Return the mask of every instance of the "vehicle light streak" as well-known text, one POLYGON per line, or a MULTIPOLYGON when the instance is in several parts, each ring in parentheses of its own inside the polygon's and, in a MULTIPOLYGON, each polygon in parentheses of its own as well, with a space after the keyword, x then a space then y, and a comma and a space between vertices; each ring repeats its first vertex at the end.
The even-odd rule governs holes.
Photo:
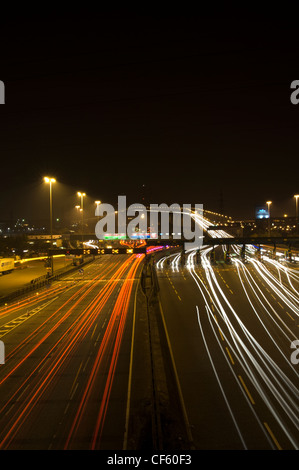
MULTIPOLYGON (((230 415, 235 426, 243 446, 245 450, 247 447, 234 415, 226 395, 218 374, 217 375, 217 370, 213 361, 212 356, 209 350, 208 346, 202 327, 200 319, 198 307, 197 308, 197 314, 198 322, 203 340, 209 359, 215 375, 217 382, 222 394, 230 415)), ((207 310, 210 310, 208 306, 206 306, 207 310)))
POLYGON ((77 291, 65 302, 56 310, 35 330, 29 334, 24 341, 19 344, 13 351, 11 351, 7 357, 7 361, 23 347, 23 345, 28 343, 38 332, 47 327, 48 324, 51 319, 55 318, 59 312, 69 304, 76 299, 77 296, 83 293, 83 297, 80 298, 64 315, 46 335, 42 340, 37 343, 31 352, 27 353, 27 355, 0 381, 0 385, 31 355, 43 342, 52 333, 56 330, 65 319, 67 319, 79 302, 83 300, 83 298, 87 296, 90 291, 96 286, 96 282, 104 276, 104 273, 101 273, 93 279, 89 281, 87 285, 82 285, 82 287, 77 291))
MULTIPOLYGON (((116 285, 114 278, 120 275, 132 260, 130 257, 117 271, 114 275, 111 280, 99 294, 96 298, 83 312, 78 319, 76 325, 72 324, 54 345, 42 361, 45 364, 47 360, 55 350, 57 346, 62 345, 61 349, 56 360, 53 365, 49 365, 47 370, 43 372, 43 377, 39 378, 38 384, 30 390, 30 397, 27 402, 22 411, 17 413, 15 417, 7 425, 7 429, 0 444, 0 448, 6 448, 14 437, 36 403, 60 369, 65 361, 70 359, 70 353, 78 343, 79 338, 84 334, 92 327, 94 319, 103 306, 103 302, 105 302, 116 285), (98 301, 98 297, 103 295, 105 292, 106 296, 100 305, 96 305, 98 301), (62 342, 63 338, 67 338, 68 342, 62 342)), ((44 340, 62 323, 61 319, 28 354, 21 362, 31 355, 44 340)), ((26 379, 20 388, 25 386, 26 382, 32 377, 37 370, 41 368, 41 363, 34 370, 26 379)), ((10 399, 3 408, 7 407, 17 394, 19 389, 10 399)), ((81 297, 71 308, 71 311, 82 299, 81 297)), ((12 372, 12 371, 0 382, 2 383, 12 372)), ((1 409, 0 414, 5 410, 1 409)), ((18 364, 13 371, 20 365, 18 364)))
MULTIPOLYGON (((292 341, 290 337, 288 337, 284 331, 280 326, 277 321, 275 321, 267 308, 263 302, 262 303, 261 296, 269 307, 275 315, 277 319, 281 322, 284 327, 290 334, 295 339, 297 338, 291 330, 290 330, 264 294, 257 283, 253 278, 251 274, 244 264, 237 260, 233 260, 236 264, 240 281, 253 311, 254 311, 267 332, 269 334, 268 330, 263 323, 262 318, 254 307, 251 301, 241 277, 240 272, 241 267, 245 276, 249 286, 251 287, 252 291, 259 302, 272 320, 283 335, 285 336, 289 343, 292 341), (258 292, 260 295, 259 297, 258 292)), ((277 343, 273 340, 273 342, 277 347, 277 343)), ((288 363, 290 362, 288 357, 288 363)))
POLYGON ((265 267, 262 263, 252 258, 250 261, 258 272, 259 274, 269 286, 288 307, 299 317, 299 310, 298 306, 299 304, 298 300, 298 296, 296 296, 280 283, 265 267))
POLYGON ((172 253, 172 254, 165 256, 158 260, 156 266, 158 270, 159 270, 163 269, 165 261, 166 261, 166 259, 170 260, 171 258, 179 256, 176 254, 178 253, 172 253))
POLYGON ((143 260, 143 255, 137 255, 135 262, 131 268, 123 285, 108 323, 91 372, 79 405, 69 433, 64 448, 68 449, 78 430, 86 412, 91 396, 94 391, 96 381, 99 375, 99 371, 102 366, 103 359, 106 352, 113 342, 114 345, 108 373, 101 401, 100 407, 92 440, 91 447, 95 448, 100 432, 102 428, 107 409, 109 398, 117 361, 127 313, 132 287, 132 282, 139 264, 143 260), (118 319, 118 329, 116 325, 118 319))
MULTIPOLYGON (((229 340, 226 336, 223 330, 221 330, 215 317, 208 304, 207 303, 206 310, 208 315, 209 323, 214 334, 214 336, 218 344, 220 350, 232 374, 239 389, 247 402, 254 417, 259 426, 263 434, 269 443, 270 447, 273 449, 275 448, 272 443, 265 431, 263 424, 260 419, 255 409, 253 400, 247 389, 243 385, 243 380, 238 380, 240 376, 238 377, 229 360, 226 355, 220 342, 219 338, 215 329, 215 324, 220 330, 222 341, 226 341, 235 356, 240 360, 235 350, 229 340)), ((217 379, 220 388, 225 398, 226 403, 239 434, 244 447, 247 448, 236 421, 233 415, 228 399, 226 398, 224 390, 219 379, 217 379)), ((198 321, 204 341, 206 349, 208 347, 204 335, 203 329, 200 322, 199 311, 197 306, 197 313, 198 321)), ((213 365, 213 369, 215 374, 217 374, 216 367, 217 366, 213 365)), ((212 357, 209 352, 209 358, 212 362, 212 357)))
MULTIPOLYGON (((297 428, 299 422, 297 412, 298 409, 292 398, 287 394, 272 372, 270 367, 273 367, 280 378, 286 383, 290 383, 279 367, 268 355, 247 329, 235 311, 217 282, 213 269, 210 266, 207 272, 212 275, 207 277, 209 285, 214 295, 214 297, 221 311, 222 316, 238 351, 242 358, 245 368, 248 372, 250 378, 264 400, 264 402, 274 415, 295 447, 299 445, 295 443, 293 438, 289 433, 287 428, 281 420, 278 414, 263 391, 248 364, 249 358, 255 370, 269 388, 279 404, 289 418, 297 428), (265 368, 265 372, 260 366, 233 327, 225 311, 222 307, 211 282, 211 277, 222 297, 240 326, 242 331, 265 368), (286 398, 282 396, 281 392, 285 392, 286 398), (245 354, 241 353, 241 348, 244 350, 245 354), (293 405, 294 410, 291 409, 293 405), (278 388, 274 385, 277 384, 278 388), (287 398, 289 402, 285 399, 287 398)), ((298 400, 298 394, 297 387, 292 384, 290 388, 293 393, 298 400)))
POLYGON ((171 267, 172 265, 172 271, 175 272, 179 272, 179 262, 181 255, 179 254, 175 256, 173 261, 172 262, 171 267))
MULTIPOLYGON (((210 248, 203 248, 201 252, 202 266, 206 275, 207 285, 205 285, 196 272, 194 260, 195 252, 191 253, 188 258, 187 267, 198 287, 204 300, 209 317, 215 322, 215 316, 212 312, 209 304, 209 300, 213 302, 214 308, 223 321, 230 338, 221 327, 221 335, 229 345, 231 351, 259 396, 294 447, 298 449, 298 444, 278 410, 282 409, 285 415, 297 430, 299 424, 298 413, 298 390, 296 386, 283 372, 276 362, 272 359, 248 330, 231 304, 217 281, 213 268, 207 257, 210 248), (244 336, 244 341, 229 318, 230 313, 244 336), (269 397, 269 392, 276 401, 276 405, 269 397)), ((255 417, 264 433, 264 427, 255 412, 255 417)), ((284 291, 286 299, 293 298, 292 293, 284 291)), ((238 266, 242 265, 248 275, 248 269, 238 259, 238 266)), ((273 279, 270 286, 277 287, 273 279)), ((222 348, 224 355, 229 363, 225 350, 222 348)), ((288 359, 284 354, 284 360, 288 359)), ((264 303, 260 304, 265 308, 264 303)))
POLYGON ((100 439, 106 414, 113 380, 114 376, 124 330, 133 284, 133 282, 138 266, 142 260, 142 256, 139 256, 130 270, 116 302, 112 316, 116 315, 120 317, 118 330, 117 331, 117 335, 114 343, 114 347, 111 360, 105 387, 95 428, 92 441, 91 450, 95 449, 100 439))
POLYGON ((19 309, 21 309, 30 305, 39 302, 52 295, 57 295, 57 293, 62 292, 65 290, 69 289, 74 285, 70 286, 64 286, 60 284, 59 285, 40 293, 37 300, 36 294, 27 298, 19 301, 9 306, 4 306, 0 312, 0 316, 1 318, 7 314, 19 309))
MULTIPOLYGON (((201 265, 205 275, 206 283, 197 275, 195 260, 196 252, 189 253, 186 266, 201 294, 212 330, 224 357, 245 397, 260 428, 273 449, 273 442, 280 447, 272 432, 265 432, 269 427, 258 415, 256 411, 256 405, 246 388, 247 379, 253 387, 255 395, 263 402, 282 431, 295 449, 299 448, 296 436, 292 429, 299 430, 298 405, 298 385, 281 368, 277 362, 267 352, 247 328, 218 282, 213 268, 207 256, 212 247, 201 247, 201 265), (245 383, 240 378, 240 374, 236 374, 235 368, 226 352, 227 348, 223 343, 226 343, 239 367, 241 366, 246 376, 245 383), (218 337, 216 329, 217 328, 222 341, 218 337), (272 436, 272 441, 268 439, 268 434, 272 436), (221 324, 215 318, 219 316, 221 324)), ((285 351, 285 346, 291 344, 291 338, 297 337, 282 319, 277 310, 267 298, 247 267, 246 262, 233 258, 244 294, 252 311, 288 366, 290 374, 294 374, 297 380, 298 375, 285 351), (265 311, 285 340, 284 349, 277 343, 277 339, 272 335, 264 320, 265 311), (258 309, 254 306, 251 295, 258 301, 258 309)), ((275 261, 265 258, 273 266, 277 268, 279 279, 274 276, 264 264, 254 258, 256 251, 253 246, 246 246, 247 260, 265 283, 274 299, 274 295, 298 317, 298 294, 292 282, 298 282, 298 272, 275 261), (282 283, 282 274, 286 276, 290 289, 282 283)), ((212 366, 221 390, 229 410, 231 410, 222 385, 218 380, 216 366, 214 362, 204 334, 197 306, 197 315, 202 337, 212 366)), ((204 231, 208 228, 209 224, 203 217, 195 216, 195 221, 203 226, 204 231)), ((213 238, 228 237, 228 234, 221 230, 213 232, 213 238)), ((178 272, 178 254, 172 263, 173 271, 178 272)), ((236 254, 240 255, 241 246, 232 245, 232 249, 236 254)), ((164 257, 157 266, 158 269, 163 269, 167 257, 164 257)), ((238 426, 231 411, 231 416, 238 430, 238 426)))

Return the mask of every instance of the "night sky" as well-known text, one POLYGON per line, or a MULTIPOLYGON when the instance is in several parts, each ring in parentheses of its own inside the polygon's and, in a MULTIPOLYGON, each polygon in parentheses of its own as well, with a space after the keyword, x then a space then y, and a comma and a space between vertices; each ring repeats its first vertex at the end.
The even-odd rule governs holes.
POLYGON ((153 16, 119 11, 112 13, 95 13, 87 9, 76 13, 53 11, 23 15, 17 13, 1 19, 1 57, 0 78, 6 86, 6 104, 0 107, 0 151, 1 159, 0 220, 19 217, 42 218, 47 210, 47 189, 42 180, 45 175, 55 176, 58 182, 55 188, 55 209, 60 216, 76 204, 76 191, 86 191, 90 205, 95 199, 115 203, 118 195, 126 195, 130 203, 140 202, 144 196, 148 202, 204 204, 204 208, 236 217, 254 218, 254 206, 272 200, 273 215, 295 212, 294 194, 298 193, 299 107, 291 104, 291 81, 298 79, 298 27, 291 14, 272 17, 268 15, 221 13, 153 16))

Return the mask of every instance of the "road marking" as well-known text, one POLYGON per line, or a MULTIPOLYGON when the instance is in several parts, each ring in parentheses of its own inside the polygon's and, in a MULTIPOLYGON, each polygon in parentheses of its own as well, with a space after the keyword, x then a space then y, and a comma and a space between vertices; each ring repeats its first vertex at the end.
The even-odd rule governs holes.
MULTIPOLYGON (((70 404, 69 401, 66 406, 64 411, 64 415, 66 415, 70 404)), ((54 437, 56 437, 55 435, 54 437)))
POLYGON ((84 373, 87 366, 90 359, 90 355, 87 359, 83 369, 83 371, 84 373))
POLYGON ((97 329, 97 323, 94 327, 92 334, 90 339, 92 340, 96 329, 97 329))
POLYGON ((227 346, 226 349, 226 350, 232 364, 234 365, 234 361, 228 348, 227 346))
POLYGON ((83 364, 83 361, 82 361, 79 367, 76 375, 72 385, 70 393, 72 394, 72 393, 74 386, 75 386, 75 390, 76 389, 78 385, 77 381, 77 379, 79 375, 79 373, 83 364), (76 387, 75 385, 76 383, 77 383, 76 387))
POLYGON ((218 327, 218 330, 221 337, 222 341, 224 341, 224 337, 223 337, 221 329, 218 322, 216 314, 214 314, 214 318, 216 323, 217 323, 218 327))
POLYGON ((78 387, 79 383, 77 382, 70 396, 70 400, 72 400, 76 391, 78 387))
POLYGON ((94 343, 94 346, 96 346, 98 342, 101 342, 99 340, 101 336, 101 332, 100 331, 94 343))
POLYGON ((287 314, 294 322, 295 320, 292 316, 288 311, 286 311, 287 314))
POLYGON ((20 401, 21 397, 26 393, 27 389, 31 388, 30 387, 30 382, 23 390, 19 396, 18 395, 17 402, 20 401))
POLYGON ((255 403, 248 389, 243 380, 241 376, 240 375, 238 376, 240 381, 243 386, 243 387, 247 394, 252 404, 254 405, 255 403))
POLYGON ((19 317, 13 320, 12 320, 6 324, 1 326, 0 335, 0 337, 2 337, 11 331, 30 318, 34 315, 38 313, 58 298, 58 296, 57 296, 39 307, 36 308, 25 314, 23 314, 19 317))
POLYGON ((222 332, 219 326, 218 328, 222 341, 224 341, 224 336, 223 338, 222 332))
POLYGON ((187 413, 184 400, 179 378, 174 359, 174 357, 167 329, 163 311, 160 299, 159 300, 159 304, 161 315, 163 325, 168 346, 172 364, 176 382, 179 396, 181 404, 188 438, 193 448, 193 438, 187 413))
POLYGON ((136 310, 136 301, 137 297, 138 285, 137 284, 135 291, 134 305, 133 318, 133 323, 132 334, 131 343, 130 362, 129 369, 128 388, 127 397, 126 414, 125 429, 123 446, 123 450, 127 450, 128 432, 129 423, 130 407, 131 395, 132 381, 133 359, 134 344, 135 334, 136 310))
POLYGON ((273 441, 279 450, 282 450, 282 448, 278 442, 272 431, 269 426, 266 422, 264 422, 264 426, 265 426, 273 441))

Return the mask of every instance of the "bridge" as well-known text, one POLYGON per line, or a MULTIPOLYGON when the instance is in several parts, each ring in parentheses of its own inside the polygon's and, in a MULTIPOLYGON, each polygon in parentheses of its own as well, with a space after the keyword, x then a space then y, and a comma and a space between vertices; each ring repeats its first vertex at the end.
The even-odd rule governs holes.
POLYGON ((285 245, 290 246, 299 243, 299 236, 291 237, 277 237, 273 236, 249 237, 228 237, 216 238, 218 237, 213 238, 206 235, 203 240, 203 245, 242 245, 268 245, 270 244, 275 246, 278 245, 285 245))
MULTIPOLYGON (((171 245, 182 246, 186 240, 185 239, 177 240, 167 240, 160 239, 156 240, 147 240, 145 244, 139 247, 122 246, 118 246, 106 248, 102 247, 94 248, 89 247, 83 248, 57 248, 49 249, 48 256, 51 256, 61 254, 78 256, 87 255, 123 254, 136 254, 141 253, 146 254, 148 247, 157 245, 171 245)), ((279 245, 283 245, 289 247, 299 244, 299 236, 283 237, 273 237, 269 236, 253 237, 218 237, 203 236, 203 246, 230 245, 272 245, 275 247, 279 245)))
POLYGON ((126 247, 104 248, 92 248, 60 249, 49 249, 49 256, 58 255, 73 255, 77 256, 88 255, 94 255, 117 254, 125 254, 146 253, 146 245, 141 247, 126 247))

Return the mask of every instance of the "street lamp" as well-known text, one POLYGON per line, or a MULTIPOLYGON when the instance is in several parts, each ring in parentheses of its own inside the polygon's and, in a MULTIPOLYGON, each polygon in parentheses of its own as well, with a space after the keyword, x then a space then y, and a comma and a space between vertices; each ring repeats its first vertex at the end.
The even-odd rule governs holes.
MULTIPOLYGON (((56 182, 56 179, 51 177, 44 177, 44 181, 48 184, 49 184, 50 206, 50 226, 51 246, 51 250, 53 247, 53 216, 52 197, 52 184, 56 182)), ((53 255, 51 255, 51 275, 53 275, 53 255)))
POLYGON ((272 201, 267 201, 266 203, 268 206, 268 212, 269 216, 268 221, 268 235, 270 236, 271 233, 270 228, 270 206, 272 203, 272 201))
POLYGON ((77 214, 75 221, 77 225, 78 224, 79 227, 80 223, 80 216, 79 211, 81 211, 80 205, 76 205, 75 208, 77 212, 78 216, 77 214))
POLYGON ((294 196, 296 203, 296 231, 298 234, 299 229, 298 222, 298 202, 299 194, 298 194, 294 195, 294 196))
POLYGON ((81 199, 81 209, 80 209, 82 213, 82 251, 84 247, 83 236, 84 219, 83 200, 86 195, 86 194, 81 192, 77 192, 77 194, 81 199))

